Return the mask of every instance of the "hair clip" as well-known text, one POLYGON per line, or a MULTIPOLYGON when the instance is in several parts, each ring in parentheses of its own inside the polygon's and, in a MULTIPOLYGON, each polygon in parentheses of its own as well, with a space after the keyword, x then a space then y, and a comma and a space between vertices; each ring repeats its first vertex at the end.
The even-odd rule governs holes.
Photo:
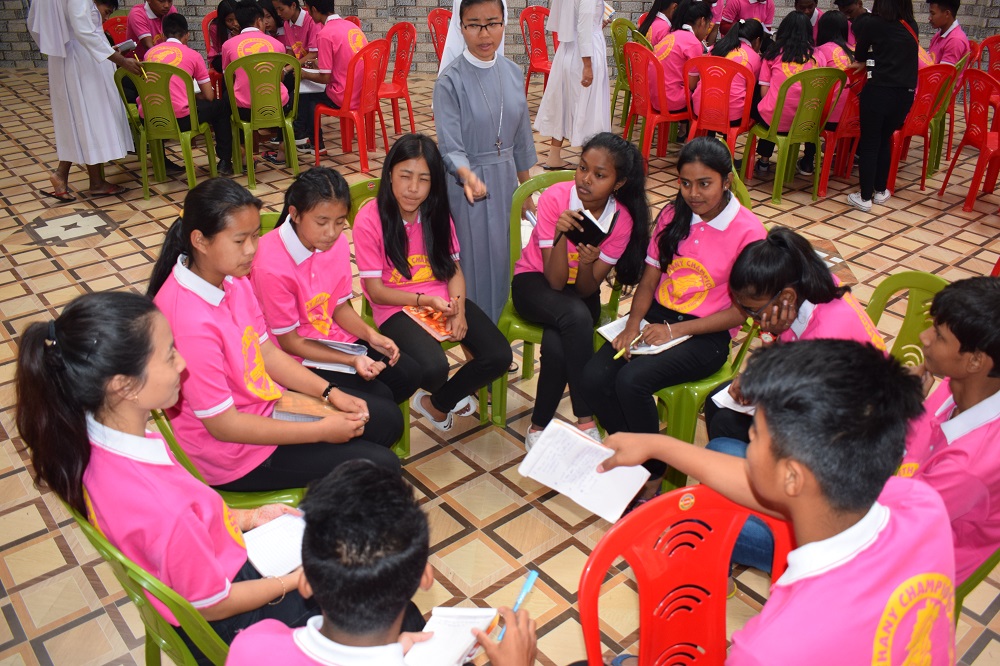
POLYGON ((744 19, 740 19, 739 22, 742 25, 746 23, 746 20, 744 19))
POLYGON ((48 327, 48 332, 45 342, 46 347, 53 347, 57 345, 55 330, 55 320, 50 320, 48 327))

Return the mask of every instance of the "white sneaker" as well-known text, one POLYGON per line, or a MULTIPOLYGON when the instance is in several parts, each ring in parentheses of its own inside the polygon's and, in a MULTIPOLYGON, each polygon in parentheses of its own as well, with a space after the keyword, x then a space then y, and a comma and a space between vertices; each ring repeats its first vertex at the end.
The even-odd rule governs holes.
POLYGON ((525 440, 525 447, 526 451, 530 451, 537 442, 541 436, 543 432, 542 430, 529 430, 526 435, 525 440))
POLYGON ((881 205, 888 201, 892 196, 890 191, 887 189, 880 192, 874 192, 872 200, 875 204, 881 205))
POLYGON ((863 199, 859 191, 854 193, 849 194, 847 198, 848 203, 857 209, 867 213, 871 211, 872 201, 863 199))
POLYGON ((592 426, 580 432, 598 442, 602 442, 603 441, 599 430, 596 426, 592 426))

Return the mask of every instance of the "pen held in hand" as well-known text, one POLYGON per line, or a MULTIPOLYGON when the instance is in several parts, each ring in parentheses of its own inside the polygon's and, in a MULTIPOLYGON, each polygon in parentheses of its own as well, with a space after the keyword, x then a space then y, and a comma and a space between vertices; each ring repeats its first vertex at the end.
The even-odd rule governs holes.
POLYGON ((626 351, 634 347, 642 338, 644 334, 640 333, 628 346, 621 349, 613 358, 613 360, 617 360, 624 355, 626 351))
MULTIPOLYGON (((515 615, 531 590, 539 575, 538 572, 533 570, 529 572, 512 609, 515 615)), ((507 627, 505 625, 501 630, 497 640, 498 642, 502 640, 504 636, 507 627)))

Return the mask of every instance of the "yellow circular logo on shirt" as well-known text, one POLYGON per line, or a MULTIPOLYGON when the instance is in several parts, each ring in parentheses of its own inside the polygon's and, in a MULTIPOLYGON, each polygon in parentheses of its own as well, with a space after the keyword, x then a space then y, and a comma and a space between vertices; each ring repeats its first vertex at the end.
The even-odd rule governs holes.
POLYGON ((675 35, 669 34, 655 46, 654 50, 656 58, 661 61, 665 60, 669 55, 673 48, 675 43, 675 35))
POLYGON ((787 78, 801 72, 805 70, 805 64, 794 63, 789 63, 781 62, 781 70, 785 76, 787 78))
POLYGON ((921 46, 918 49, 918 53, 919 61, 922 66, 930 66, 935 64, 934 56, 929 53, 921 46))
POLYGON ((250 37, 242 39, 237 47, 237 56, 240 57, 259 53, 272 52, 272 46, 268 40, 262 37, 250 37))
POLYGON ((322 292, 309 299, 305 304, 308 320, 317 331, 324 336, 328 335, 331 329, 332 323, 329 306, 330 297, 328 293, 322 292))
POLYGON ((666 272, 666 279, 661 283, 658 293, 657 300, 666 307, 680 313, 688 313, 694 310, 704 302, 710 289, 716 286, 712 277, 702 264, 695 259, 683 257, 673 259, 666 272))
POLYGON ((749 59, 746 53, 745 53, 741 47, 740 49, 735 49, 728 54, 726 58, 730 60, 749 67, 749 59))
POLYGON ((347 39, 353 53, 357 53, 364 45, 365 47, 366 39, 364 33, 358 28, 353 28, 348 32, 347 39))
POLYGON ((409 255, 408 262, 410 267, 411 279, 405 280, 398 270, 394 269, 390 277, 389 284, 424 283, 436 280, 426 255, 409 255))
POLYGON ((935 647, 940 647, 941 642, 946 643, 949 656, 949 663, 954 663, 954 589, 952 581, 946 576, 934 572, 915 575, 902 583, 891 594, 876 628, 871 664, 875 666, 931 664, 935 647))
POLYGON ((243 535, 229 506, 222 499, 223 509, 223 516, 227 531, 233 539, 240 547, 244 548, 246 547, 243 535))
POLYGON ((173 44, 166 44, 163 46, 149 51, 146 56, 147 61, 175 66, 180 66, 183 58, 183 54, 180 48, 173 44))
POLYGON ((884 351, 886 350, 885 342, 881 335, 872 323, 867 313, 851 292, 844 295, 843 300, 855 311, 864 327, 871 343, 877 349, 884 351))
POLYGON ((264 400, 275 400, 281 397, 281 393, 274 381, 269 376, 265 368, 258 335, 252 326, 247 326, 242 337, 242 350, 244 362, 244 382, 247 389, 256 396, 264 400))
POLYGON ((851 64, 851 60, 841 47, 837 47, 831 54, 832 65, 845 72, 851 64))

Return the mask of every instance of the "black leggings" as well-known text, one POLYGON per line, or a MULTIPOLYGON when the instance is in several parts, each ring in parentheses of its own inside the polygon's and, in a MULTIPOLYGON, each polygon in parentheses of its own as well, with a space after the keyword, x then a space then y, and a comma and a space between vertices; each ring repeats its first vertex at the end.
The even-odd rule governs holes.
POLYGON ((461 343, 473 356, 449 379, 449 361, 440 343, 404 312, 398 312, 387 319, 380 327, 381 332, 394 340, 399 348, 418 363, 422 371, 419 386, 431 393, 431 403, 437 409, 446 413, 451 411, 459 401, 495 380, 507 371, 512 361, 512 352, 509 344, 496 326, 472 300, 466 300, 465 313, 468 330, 461 343))
POLYGON ((386 367, 372 380, 367 380, 356 374, 350 374, 311 368, 316 373, 328 381, 336 383, 340 388, 360 391, 359 397, 367 399, 371 396, 376 396, 398 404, 410 398, 419 386, 421 371, 420 365, 411 357, 401 352, 395 365, 389 365, 387 357, 373 348, 365 340, 358 340, 354 343, 362 345, 368 349, 367 355, 374 360, 386 363, 386 367))
POLYGON ((541 347, 541 366, 537 383, 536 397, 531 424, 540 427, 546 426, 554 416, 568 382, 573 412, 578 419, 592 416, 593 412, 580 394, 580 382, 584 368, 593 356, 593 330, 600 313, 600 291, 585 298, 578 294, 574 285, 568 285, 562 290, 554 290, 541 272, 531 272, 515 275, 512 281, 512 296, 515 309, 523 318, 544 326, 541 347))
POLYGON ((902 126, 912 105, 914 97, 914 89, 883 87, 868 83, 859 95, 860 137, 858 144, 859 174, 861 195, 864 200, 871 200, 874 193, 886 190, 891 159, 891 144, 892 134, 902 126))
MULTIPOLYGON (((216 157, 221 160, 228 161, 232 160, 232 138, 230 118, 230 109, 228 97, 211 101, 197 100, 198 121, 208 123, 212 128, 215 137, 216 157)), ((190 116, 185 116, 177 119, 180 131, 187 131, 191 130, 190 116)))

